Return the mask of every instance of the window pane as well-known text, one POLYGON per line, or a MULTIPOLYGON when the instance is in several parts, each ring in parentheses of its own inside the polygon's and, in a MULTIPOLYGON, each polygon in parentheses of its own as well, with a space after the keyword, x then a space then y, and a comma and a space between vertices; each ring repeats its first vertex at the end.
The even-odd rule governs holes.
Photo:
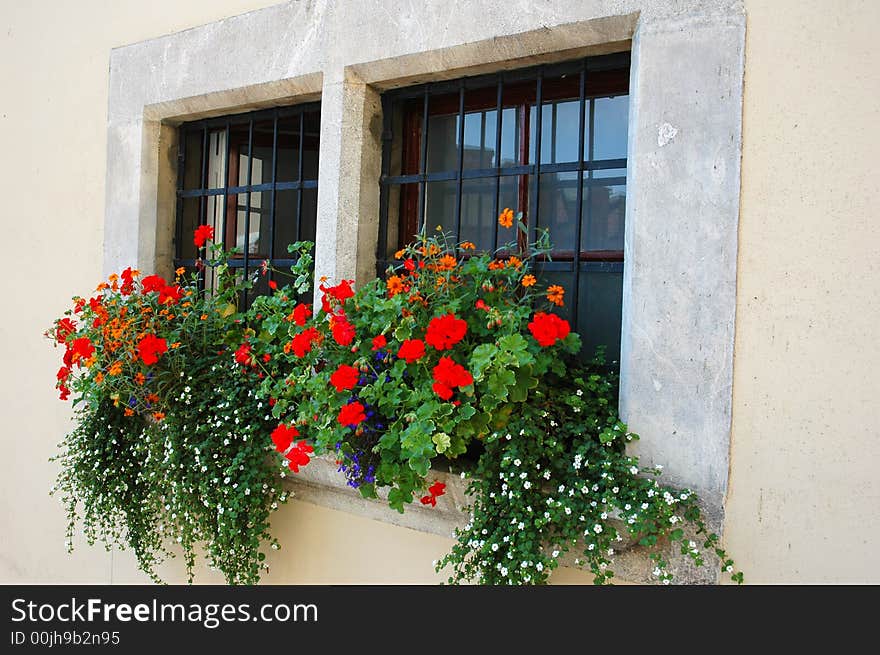
POLYGON ((276 192, 275 201, 275 241, 272 254, 273 258, 285 258, 289 256, 286 246, 298 241, 296 221, 297 206, 299 191, 295 190, 281 190, 276 192))
POLYGON ((478 169, 495 167, 495 155, 497 114, 494 110, 467 113, 465 117, 464 139, 465 149, 463 163, 463 169, 478 169))
POLYGON ((304 114, 303 162, 302 179, 314 181, 318 179, 319 157, 320 129, 320 113, 317 111, 310 111, 304 114))
POLYGON ((541 174, 540 179, 539 211, 537 227, 549 229, 551 243, 555 251, 561 256, 573 257, 573 246, 576 240, 578 215, 577 198, 577 186, 578 176, 576 172, 541 174))
POLYGON ((626 199, 626 185, 601 186, 596 184, 596 180, 593 181, 593 186, 589 186, 589 180, 585 180, 583 201, 584 205, 584 223, 585 227, 581 235, 581 251, 623 251, 624 245, 624 226, 626 199))
POLYGON ((181 240, 178 246, 179 257, 183 259, 194 259, 197 255, 197 250, 193 242, 193 234, 198 225, 201 224, 199 213, 200 209, 200 198, 197 197, 183 198, 183 209, 181 219, 181 240))
POLYGON ((494 208, 496 185, 495 178, 464 180, 462 187, 462 204, 460 233, 458 241, 470 241, 480 250, 494 250, 494 243, 495 223, 494 208))
POLYGON ((428 125, 427 173, 454 170, 458 169, 458 132, 459 118, 457 114, 439 115, 429 116, 428 125))
POLYGON ((296 181, 299 176, 298 164, 299 160, 300 126, 300 116, 283 117, 278 120, 278 128, 277 159, 276 180, 280 182, 287 182, 296 181))
POLYGON ((302 190, 302 203, 301 212, 300 235, 299 240, 314 242, 316 237, 317 196, 317 188, 307 188, 302 190))
POLYGON ((211 130, 208 135, 207 168, 207 188, 216 189, 225 187, 226 181, 225 167, 226 163, 226 135, 225 130, 211 130))
POLYGON ((202 130, 190 130, 185 133, 184 142, 180 147, 185 148, 184 155, 185 159, 184 164, 184 171, 183 188, 187 190, 201 188, 203 134, 202 130))
POLYGON ((598 98, 594 100, 594 124, 595 128, 593 160, 623 158, 627 157, 627 133, 629 100, 628 96, 618 96, 613 98, 598 98))
POLYGON ((252 183, 254 185, 271 182, 273 161, 272 151, 273 141, 274 121, 272 119, 254 122, 253 138, 252 183))
POLYGON ((502 132, 501 165, 502 167, 519 165, 521 163, 520 150, 520 129, 519 127, 521 112, 519 108, 505 108, 502 112, 502 132))
POLYGON ((263 259, 268 258, 270 251, 271 225, 270 219, 271 201, 271 191, 253 192, 250 195, 249 251, 249 255, 263 259))
MULTIPOLYGON (((498 209, 499 214, 504 208, 510 208, 516 213, 519 209, 519 195, 521 176, 506 176, 500 178, 500 189, 498 209)), ((498 216, 493 214, 493 229, 497 229, 497 240, 495 246, 496 250, 516 240, 518 234, 516 225, 510 228, 505 228, 499 225, 497 220, 498 216)))
POLYGON ((579 317, 578 328, 583 344, 581 356, 586 359, 592 358, 598 345, 606 345, 606 363, 619 362, 620 352, 621 315, 622 303, 622 272, 584 271, 580 273, 578 312, 579 317))
POLYGON ((447 234, 453 233, 455 225, 455 209, 457 186, 456 181, 444 181, 442 182, 429 182, 426 186, 426 226, 428 234, 433 234, 437 226, 441 227, 443 232, 447 234))
MULTIPOLYGON (((571 323, 573 329, 575 329, 575 321, 573 321, 571 312, 572 308, 573 298, 574 275, 572 272, 542 271, 539 264, 538 271, 538 276, 541 284, 548 288, 552 285, 557 285, 563 287, 564 291, 564 304, 562 307, 552 306, 552 312, 567 320, 571 323)), ((538 304, 541 311, 547 311, 547 301, 541 300, 538 304)))
POLYGON ((248 159, 249 127, 247 123, 230 125, 229 182, 234 185, 243 186, 247 184, 248 159))
POLYGON ((542 114, 542 131, 541 160, 542 164, 555 163, 574 162, 578 160, 579 120, 579 100, 544 103, 542 114))

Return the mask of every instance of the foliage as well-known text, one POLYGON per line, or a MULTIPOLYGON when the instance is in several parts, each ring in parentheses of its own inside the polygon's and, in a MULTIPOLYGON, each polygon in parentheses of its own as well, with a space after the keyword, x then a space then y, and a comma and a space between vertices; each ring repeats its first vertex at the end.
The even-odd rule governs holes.
POLYGON ((733 563, 719 546, 717 536, 707 531, 695 495, 687 490, 671 490, 649 476, 659 474, 659 469, 639 469, 637 458, 626 455, 625 444, 636 438, 616 416, 613 379, 604 371, 601 354, 591 366, 572 370, 567 377, 548 376, 535 391, 531 402, 524 404, 503 430, 494 432, 486 439, 486 449, 471 477, 468 493, 473 499, 470 522, 456 533, 457 542, 449 553, 437 563, 437 571, 450 567, 449 583, 475 580, 489 584, 543 584, 566 552, 574 551, 574 563, 591 570, 597 585, 612 580, 616 545, 626 537, 652 549, 653 575, 665 584, 673 580, 659 546, 664 538, 679 543, 681 553, 702 566, 707 552, 716 555, 735 582, 742 582, 742 572, 733 573, 733 563), (688 537, 683 526, 690 523, 696 541, 688 537))
POLYGON ((203 545, 209 565, 220 570, 230 583, 256 583, 266 557, 260 550, 267 542, 277 547, 269 532, 269 513, 286 499, 277 470, 277 460, 266 437, 273 424, 265 406, 253 396, 258 377, 241 369, 229 345, 239 343, 245 329, 235 303, 244 283, 237 283, 226 257, 213 245, 208 252, 216 257, 201 263, 215 272, 218 282, 215 294, 200 293, 195 273, 185 280, 182 268, 170 283, 154 275, 143 278, 130 268, 102 283, 91 299, 74 298, 74 306, 46 334, 64 349, 64 363, 57 376, 62 399, 74 394, 76 426, 63 442, 57 460, 61 467, 56 489, 68 510, 68 546, 81 519, 88 542, 132 547, 141 568, 158 582, 157 565, 176 551, 167 544, 178 543, 191 581, 198 548, 203 545))

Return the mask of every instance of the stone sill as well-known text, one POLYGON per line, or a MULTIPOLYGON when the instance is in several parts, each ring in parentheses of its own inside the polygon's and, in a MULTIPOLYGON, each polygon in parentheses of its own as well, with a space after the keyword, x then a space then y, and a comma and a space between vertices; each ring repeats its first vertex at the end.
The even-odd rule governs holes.
MULTIPOLYGON (((465 491, 469 483, 457 474, 435 470, 430 473, 429 479, 446 483, 445 494, 437 499, 436 507, 422 505, 417 501, 406 507, 405 513, 399 513, 387 505, 387 490, 379 489, 379 499, 363 498, 359 491, 347 485, 344 476, 337 472, 334 456, 324 455, 313 458, 309 465, 301 469, 299 473, 286 475, 283 485, 299 500, 402 527, 454 539, 454 529, 465 525, 468 518, 465 508, 468 503, 465 491)), ((616 579, 636 584, 656 584, 656 579, 651 575, 654 565, 646 548, 625 539, 617 544, 613 567, 616 579)), ((702 567, 696 567, 676 549, 667 546, 663 553, 677 584, 716 584, 719 578, 714 559, 702 567)), ((561 565, 577 568, 574 564, 575 554, 569 553, 561 559, 561 565)), ((626 533, 622 521, 617 527, 622 534, 626 533)))

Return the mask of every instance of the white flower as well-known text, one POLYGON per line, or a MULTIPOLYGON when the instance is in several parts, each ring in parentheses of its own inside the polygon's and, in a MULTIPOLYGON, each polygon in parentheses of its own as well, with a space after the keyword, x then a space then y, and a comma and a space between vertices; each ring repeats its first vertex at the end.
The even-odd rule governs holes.
POLYGON ((601 533, 603 529, 601 525, 599 524, 595 524, 593 528, 593 531, 598 534, 599 533, 601 533))
POLYGON ((491 550, 494 552, 498 551, 499 547, 500 546, 496 543, 493 543, 491 547, 491 550))
POLYGON ((600 518, 603 520, 607 519, 607 515, 608 516, 606 512, 602 512, 600 515, 600 518))
POLYGON ((542 563, 538 562, 535 567, 538 572, 542 571, 543 569, 544 568, 542 563))
POLYGON ((576 395, 580 397, 581 396, 583 396, 583 390, 579 389, 576 390, 576 395))
POLYGON ((659 567, 655 567, 652 572, 652 575, 656 576, 654 577, 658 577, 661 575, 661 571, 659 567))
POLYGON ((560 551, 556 550, 555 549, 552 553, 552 557, 554 558, 558 558, 560 551))
POLYGON ((517 458, 513 460, 514 466, 518 467, 520 466, 522 462, 521 461, 519 458, 517 458))
POLYGON ((508 569, 506 567, 502 567, 500 570, 501 575, 506 577, 508 573, 508 569))
POLYGON ((530 490, 531 485, 530 481, 526 480, 523 484, 523 488, 528 490, 529 488, 530 490))
POLYGON ((570 507, 565 507, 565 513, 566 515, 570 515, 572 511, 570 507))

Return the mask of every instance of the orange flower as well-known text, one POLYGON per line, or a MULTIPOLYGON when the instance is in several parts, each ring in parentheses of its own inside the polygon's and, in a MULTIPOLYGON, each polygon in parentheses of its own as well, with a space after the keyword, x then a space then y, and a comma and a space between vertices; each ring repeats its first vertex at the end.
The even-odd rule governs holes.
POLYGON ((394 258, 400 260, 398 259, 402 259, 405 254, 405 250, 401 249, 394 253, 394 258))
POLYGON ((101 291, 106 289, 110 287, 109 286, 106 282, 102 282, 96 287, 96 291, 101 291))
POLYGON ((185 273, 186 269, 184 267, 180 267, 176 269, 175 273, 177 277, 183 276, 185 273))
POLYGON ((108 276, 108 280, 113 283, 117 282, 119 278, 117 274, 113 273, 108 276))
POLYGON ((563 300, 565 292, 564 288, 558 285, 551 285, 547 290, 547 299, 552 303, 560 307, 564 305, 564 301, 563 300))
POLYGON ((504 261, 500 260, 494 260, 488 264, 489 270, 497 270, 504 269, 505 265, 504 261))
POLYGON ((157 411, 153 412, 152 416, 157 422, 163 420, 165 417, 165 413, 157 411))
POLYGON ((536 284, 536 279, 534 275, 528 274, 523 277, 521 282, 522 286, 527 288, 532 286, 536 284))
POLYGON ((512 227, 513 223, 514 215, 512 210, 506 207, 501 213, 498 220, 499 224, 503 227, 508 228, 512 227))
POLYGON ((124 411, 124 415, 128 417, 128 416, 132 416, 134 415, 134 411, 133 410, 129 408, 125 408, 124 411))
POLYGON ((521 259, 515 256, 511 256, 507 261, 507 267, 518 268, 522 265, 521 259))
POLYGON ((201 321, 207 320, 208 316, 207 314, 202 314, 200 318, 201 321))
POLYGON ((103 373, 99 371, 95 376, 95 381, 98 385, 99 384, 103 381, 104 377, 103 373))
POLYGON ((145 381, 145 377, 143 373, 139 372, 135 375, 135 382, 139 385, 143 385, 145 381))
POLYGON ((465 241, 460 244, 460 248, 463 250, 474 250, 476 245, 472 243, 468 241, 465 241))
POLYGON ((172 349, 176 349, 180 347, 181 345, 181 343, 179 342, 175 342, 170 345, 170 346, 172 349))
POLYGON ((155 403, 159 401, 159 397, 155 393, 151 393, 146 396, 146 401, 150 403, 155 403))
POLYGON ((121 361, 116 361, 109 367, 108 374, 111 376, 115 376, 121 374, 123 366, 121 361))
POLYGON ((427 253, 428 256, 432 256, 437 254, 441 251, 438 245, 431 243, 428 248, 427 253))
POLYGON ((457 260, 451 255, 447 254, 440 258, 438 262, 435 266, 435 270, 440 271, 448 271, 453 269, 457 264, 457 260))
POLYGON ((388 296, 393 297, 399 293, 403 292, 406 289, 400 276, 395 275, 388 278, 386 282, 386 286, 388 291, 388 296))

